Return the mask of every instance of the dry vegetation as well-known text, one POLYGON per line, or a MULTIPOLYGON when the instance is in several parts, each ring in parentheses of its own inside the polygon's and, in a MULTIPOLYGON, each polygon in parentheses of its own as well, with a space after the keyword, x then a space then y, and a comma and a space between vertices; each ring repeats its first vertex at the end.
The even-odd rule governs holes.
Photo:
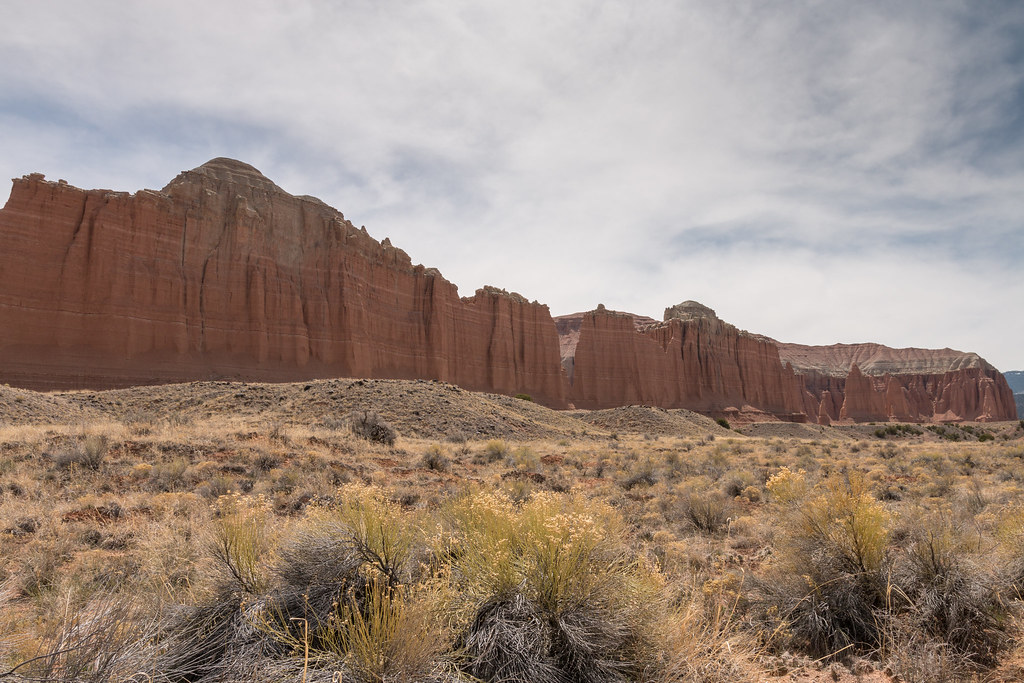
POLYGON ((590 413, 554 413, 525 400, 473 394, 435 383, 334 381, 282 386, 215 383, 97 393, 42 395, 0 388, 0 680, 111 681, 706 681, 828 680, 1011 681, 1024 677, 1024 654, 1018 622, 1024 567, 1024 423, 929 429, 872 425, 844 428, 775 424, 746 425, 733 432, 692 413, 635 407, 590 413))

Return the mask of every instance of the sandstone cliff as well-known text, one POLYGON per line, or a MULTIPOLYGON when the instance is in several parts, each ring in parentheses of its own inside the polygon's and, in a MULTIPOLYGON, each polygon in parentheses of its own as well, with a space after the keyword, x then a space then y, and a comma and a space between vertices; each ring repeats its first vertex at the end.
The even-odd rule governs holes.
POLYGON ((840 344, 829 346, 810 346, 778 343, 780 358, 791 365, 803 378, 807 413, 820 415, 821 420, 883 421, 888 420, 921 422, 963 420, 987 421, 1012 419, 1015 411, 1012 393, 1004 377, 994 368, 976 354, 947 349, 933 350, 911 348, 895 349, 875 344, 840 344))
POLYGON ((461 300, 455 286, 430 269, 415 265, 386 239, 381 244, 343 218, 342 214, 313 198, 290 196, 248 164, 217 158, 172 180, 162 191, 143 190, 133 194, 101 190, 85 191, 32 174, 15 181, 11 196, 0 215, 0 381, 33 389, 100 388, 212 378, 276 381, 339 376, 438 379, 473 389, 507 393, 526 392, 550 406, 566 405, 555 328, 547 308, 489 287, 461 300))
POLYGON ((791 369, 781 364, 775 344, 770 339, 743 332, 717 318, 713 311, 692 301, 666 310, 664 322, 603 309, 555 318, 562 341, 561 352, 569 383, 569 398, 578 408, 602 408, 630 404, 645 404, 671 408, 682 407, 710 413, 761 412, 796 421, 806 421, 801 384, 791 369))
POLYGON ((11 197, 0 213, 0 382, 33 389, 102 388, 219 378, 258 381, 291 381, 330 377, 438 379, 470 389, 510 394, 524 392, 550 407, 604 408, 632 404, 687 408, 718 415, 763 415, 798 421, 1012 419, 1014 399, 1001 374, 977 356, 953 351, 895 350, 871 344, 812 347, 784 344, 736 329, 700 303, 688 302, 666 309, 663 321, 603 309, 552 319, 547 307, 489 286, 464 299, 437 271, 416 265, 387 239, 378 242, 318 199, 290 195, 250 166, 230 159, 216 159, 178 176, 160 191, 118 192, 80 189, 33 174, 14 181, 11 197))

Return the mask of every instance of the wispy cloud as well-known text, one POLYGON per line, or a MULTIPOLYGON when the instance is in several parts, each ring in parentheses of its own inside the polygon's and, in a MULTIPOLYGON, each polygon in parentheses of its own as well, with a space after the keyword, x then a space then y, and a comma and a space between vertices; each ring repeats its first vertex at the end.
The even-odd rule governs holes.
POLYGON ((180 171, 222 154, 249 161, 292 193, 317 195, 380 238, 388 235, 417 261, 438 267, 466 293, 489 282, 546 302, 556 314, 605 305, 657 316, 667 304, 698 298, 737 325, 787 340, 814 343, 872 340, 898 345, 951 346, 979 352, 1002 368, 1024 367, 1021 265, 1024 254, 1024 5, 1014 2, 669 2, 478 3, 442 1, 317 3, 240 3, 17 3, 6 9, 0 64, 0 171, 12 176, 39 170, 81 186, 159 187, 180 171))

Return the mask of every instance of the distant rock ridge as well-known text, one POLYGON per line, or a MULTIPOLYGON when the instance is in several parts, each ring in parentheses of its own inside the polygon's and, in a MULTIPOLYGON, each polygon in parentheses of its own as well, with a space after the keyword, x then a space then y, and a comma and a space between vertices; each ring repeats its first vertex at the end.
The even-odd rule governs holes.
POLYGON ((163 189, 163 193, 170 193, 176 185, 193 183, 191 176, 199 174, 237 188, 247 187, 265 192, 272 192, 283 194, 288 194, 254 167, 246 163, 225 157, 219 157, 209 161, 194 169, 181 173, 163 189))
POLYGON ((1024 371, 1006 371, 1004 375, 1011 389, 1014 393, 1014 398, 1017 410, 1017 417, 1024 420, 1024 371))
POLYGON ((866 375, 877 376, 894 373, 911 374, 935 374, 975 368, 995 369, 977 354, 958 351, 947 348, 938 350, 911 348, 896 349, 873 343, 849 344, 838 344, 827 346, 810 346, 777 342, 782 360, 791 363, 798 372, 811 371, 830 376, 846 376, 853 365, 857 365, 860 371, 866 375))
POLYGON ((665 308, 663 320, 667 322, 673 319, 688 320, 699 318, 705 318, 718 319, 714 310, 695 301, 688 300, 667 308, 665 308))
POLYGON ((706 306, 690 300, 666 309, 663 321, 604 308, 552 319, 546 306, 490 285, 465 298, 437 270, 418 265, 386 238, 379 242, 319 199, 288 194, 250 164, 220 157, 177 176, 160 191, 83 190, 33 174, 15 180, 9 201, 0 212, 0 382, 31 389, 97 389, 204 379, 287 381, 332 377, 437 379, 467 388, 508 394, 525 393, 549 407, 606 408, 632 404, 694 409, 710 414, 817 422, 871 420, 994 420, 1014 417, 1013 396, 1002 375, 976 355, 947 350, 889 349, 873 343, 812 347, 781 343, 728 325, 706 306))

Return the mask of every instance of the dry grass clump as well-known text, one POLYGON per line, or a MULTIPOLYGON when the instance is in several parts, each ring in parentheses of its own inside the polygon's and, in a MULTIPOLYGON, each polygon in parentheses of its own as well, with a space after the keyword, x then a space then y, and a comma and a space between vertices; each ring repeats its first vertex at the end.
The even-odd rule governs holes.
MULTIPOLYGON (((1009 641, 1011 607, 1001 593, 1001 584, 996 571, 984 570, 971 551, 967 535, 944 514, 929 514, 919 521, 907 520, 897 530, 895 517, 869 489, 862 473, 830 476, 802 498, 782 496, 792 506, 786 513, 789 530, 774 567, 760 585, 760 617, 776 625, 768 640, 826 659, 862 653, 890 660, 893 670, 908 679, 926 672, 935 681, 944 676, 964 676, 995 664, 1009 641), (907 665, 911 660, 941 662, 940 668, 907 665), (907 658, 907 651, 918 652, 918 656, 907 658)), ((771 485, 771 490, 789 491, 790 486, 771 485)), ((792 478, 792 473, 782 473, 776 483, 792 478)))

